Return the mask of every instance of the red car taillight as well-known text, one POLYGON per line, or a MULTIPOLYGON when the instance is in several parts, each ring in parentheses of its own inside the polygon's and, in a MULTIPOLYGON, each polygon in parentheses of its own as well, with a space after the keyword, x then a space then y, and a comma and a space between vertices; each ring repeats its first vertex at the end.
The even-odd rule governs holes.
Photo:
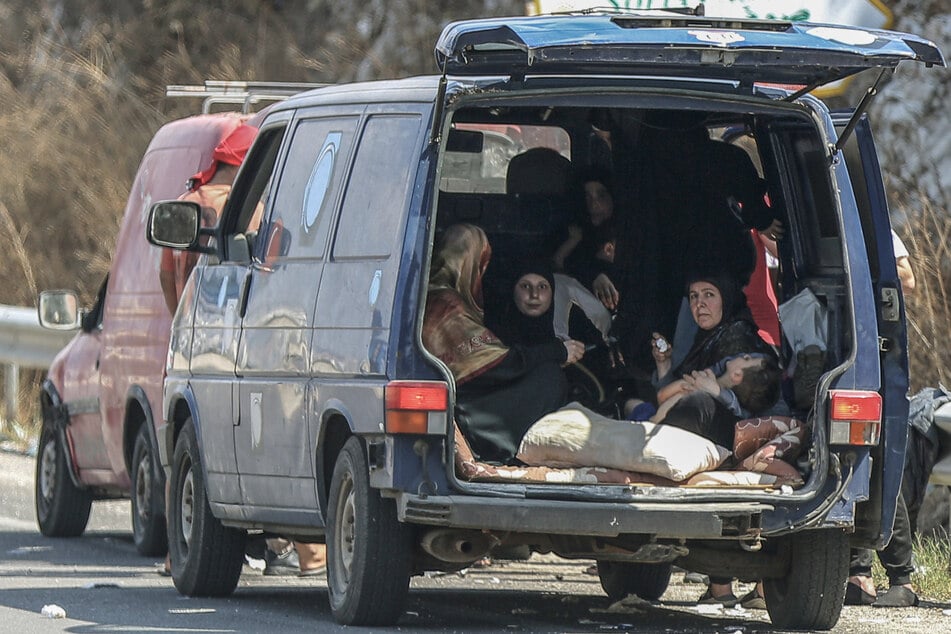
POLYGON ((429 425, 430 413, 445 413, 448 406, 448 386, 442 382, 392 381, 385 386, 385 428, 387 433, 420 434, 429 433, 429 425))
POLYGON ((882 420, 882 399, 879 393, 870 391, 834 390, 831 393, 830 444, 869 445, 877 445, 880 437, 882 420))

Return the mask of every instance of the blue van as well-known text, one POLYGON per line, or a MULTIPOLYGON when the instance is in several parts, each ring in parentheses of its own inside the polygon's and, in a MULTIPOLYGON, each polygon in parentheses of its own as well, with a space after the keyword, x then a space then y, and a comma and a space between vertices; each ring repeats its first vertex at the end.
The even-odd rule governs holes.
MULTIPOLYGON (((199 209, 179 201, 155 204, 148 237, 156 245, 204 252, 172 324, 159 452, 170 481, 169 542, 176 588, 186 596, 227 596, 237 585, 247 533, 265 531, 328 543, 328 594, 335 619, 344 624, 393 624, 402 613, 411 576, 431 570, 459 570, 501 546, 521 546, 570 558, 596 559, 606 594, 658 599, 667 587, 672 567, 764 581, 769 616, 779 628, 831 629, 843 605, 850 546, 882 546, 890 537, 905 452, 908 378, 904 313, 891 242, 886 199, 866 108, 881 84, 903 60, 943 67, 943 56, 932 42, 903 33, 774 20, 730 20, 667 12, 593 13, 463 21, 447 25, 435 47, 439 75, 320 88, 290 99, 270 111, 242 168, 218 227, 201 228, 199 209), (458 388, 447 365, 423 345, 423 320, 435 244, 450 225, 465 223, 482 228, 493 250, 486 291, 522 258, 548 256, 549 238, 569 222, 574 211, 565 176, 598 166, 612 169, 614 201, 629 214, 618 226, 618 267, 627 267, 639 295, 661 306, 652 325, 672 328, 682 293, 668 263, 688 252, 687 229, 706 212, 691 196, 704 179, 731 179, 727 161, 697 159, 700 144, 721 156, 744 153, 783 227, 775 287, 781 303, 808 289, 824 310, 825 347, 812 384, 784 381, 788 407, 809 426, 794 485, 761 478, 702 486, 647 478, 608 482, 552 467, 549 477, 509 465, 479 463, 452 422, 458 388), (867 97, 850 112, 831 112, 813 91, 852 75, 869 86, 867 97), (557 160, 531 165, 523 184, 512 183, 510 166, 537 147, 557 160), (259 207, 264 207, 261 227, 249 226, 259 207)), ((789 343, 778 342, 786 359, 797 358, 789 343)))

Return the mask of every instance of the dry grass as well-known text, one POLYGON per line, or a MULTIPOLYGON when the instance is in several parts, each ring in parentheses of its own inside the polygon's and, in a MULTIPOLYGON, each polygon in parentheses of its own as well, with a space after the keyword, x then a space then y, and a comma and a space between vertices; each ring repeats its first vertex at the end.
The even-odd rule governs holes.
MULTIPOLYGON (((931 537, 915 536, 913 547, 916 571, 912 576, 912 583, 919 595, 924 598, 931 600, 945 602, 951 600, 951 542, 946 534, 941 536, 931 537)), ((883 567, 876 559, 873 565, 873 578, 877 588, 883 589, 888 587, 888 580, 883 567)))

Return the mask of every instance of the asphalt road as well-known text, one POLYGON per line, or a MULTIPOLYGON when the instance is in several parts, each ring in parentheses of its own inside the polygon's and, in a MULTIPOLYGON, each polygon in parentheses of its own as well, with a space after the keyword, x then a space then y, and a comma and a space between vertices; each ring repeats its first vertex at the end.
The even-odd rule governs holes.
MULTIPOLYGON (((21 634, 64 632, 80 634, 138 632, 236 633, 275 632, 282 634, 353 631, 335 624, 329 611, 325 580, 265 577, 259 571, 246 566, 237 591, 226 599, 192 599, 179 595, 169 579, 156 574, 160 560, 140 557, 132 544, 128 501, 94 503, 90 524, 83 537, 71 539, 45 539, 36 528, 33 509, 33 458, 0 452, 0 631, 21 634), (50 619, 41 613, 47 604, 61 607, 66 618, 50 619)), ((596 578, 583 572, 589 562, 536 555, 528 562, 501 562, 484 569, 414 578, 406 611, 397 627, 388 630, 364 628, 359 631, 446 632, 688 632, 772 632, 766 612, 735 610, 712 613, 700 611, 693 601, 704 588, 682 583, 682 574, 675 574, 668 591, 659 603, 631 602, 611 605, 596 578)), ((885 611, 868 608, 845 608, 836 632, 887 632, 951 631, 951 615, 945 615, 941 605, 922 609, 885 611)))

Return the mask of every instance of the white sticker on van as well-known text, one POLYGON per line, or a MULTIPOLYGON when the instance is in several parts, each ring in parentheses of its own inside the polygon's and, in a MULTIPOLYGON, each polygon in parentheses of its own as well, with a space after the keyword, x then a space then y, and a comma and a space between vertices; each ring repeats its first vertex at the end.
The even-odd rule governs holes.
POLYGON ((871 33, 850 28, 848 29, 823 26, 812 28, 806 31, 810 35, 826 40, 838 42, 849 45, 869 45, 875 42, 875 36, 871 33))
POLYGON ((302 224, 305 231, 309 232, 316 222, 319 216, 331 184, 336 154, 341 142, 342 134, 338 132, 330 132, 327 136, 317 157, 305 191, 302 214, 302 224))
POLYGON ((700 41, 720 45, 725 45, 738 42, 745 41, 745 38, 737 32, 729 31, 696 31, 692 30, 687 32, 695 37, 700 41))
POLYGON ((378 269, 375 272, 369 288, 368 298, 370 306, 374 306, 378 298, 381 285, 382 270, 378 269))

